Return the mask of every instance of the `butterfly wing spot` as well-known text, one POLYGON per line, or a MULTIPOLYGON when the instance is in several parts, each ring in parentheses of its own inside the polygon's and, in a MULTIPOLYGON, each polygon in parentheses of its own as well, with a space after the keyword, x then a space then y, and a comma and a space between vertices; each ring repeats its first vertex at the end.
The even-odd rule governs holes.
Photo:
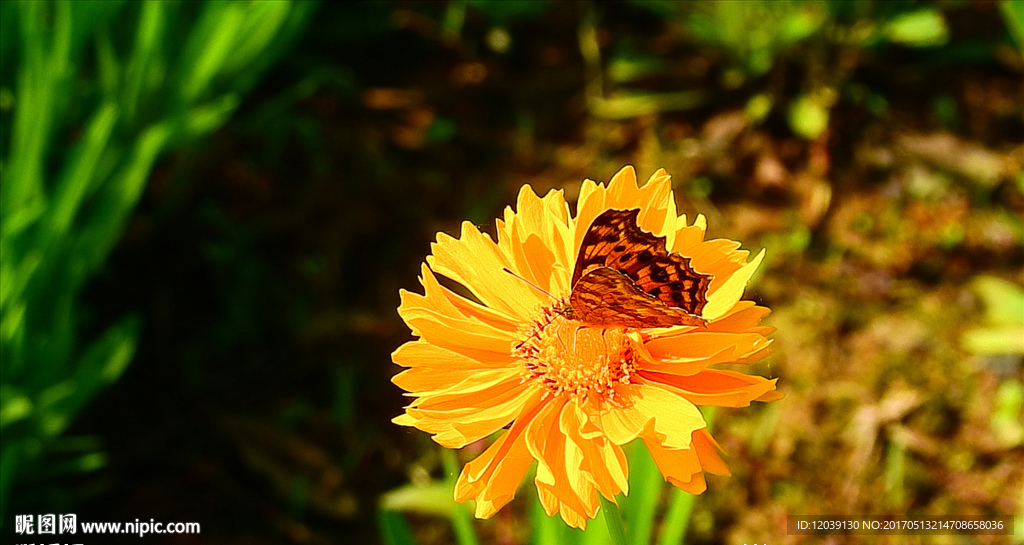
POLYGON ((658 267, 652 266, 650 269, 650 278, 656 282, 663 283, 668 283, 670 280, 669 276, 666 270, 658 267))

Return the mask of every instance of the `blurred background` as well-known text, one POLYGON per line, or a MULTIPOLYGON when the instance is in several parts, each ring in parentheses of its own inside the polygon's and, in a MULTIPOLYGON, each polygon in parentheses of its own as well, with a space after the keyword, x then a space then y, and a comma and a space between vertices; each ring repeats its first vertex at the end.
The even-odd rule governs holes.
MULTIPOLYGON (((607 180, 626 163, 644 180, 662 166, 672 175, 680 212, 707 215, 710 238, 730 238, 769 252, 747 295, 773 310, 775 352, 750 371, 778 378, 783 401, 716 413, 714 427, 734 476, 709 478, 709 490, 692 504, 686 543, 813 543, 820 538, 785 535, 786 514, 1013 515, 1024 524, 1024 3, 1011 1, 565 1, 355 2, 0 2, 0 349, 0 512, 4 542, 13 542, 15 514, 76 513, 80 521, 200 522, 202 534, 146 536, 144 543, 448 543, 454 541, 443 456, 426 434, 389 423, 407 401, 389 380, 398 371, 389 353, 412 336, 396 314, 399 288, 418 290, 417 271, 438 231, 455 234, 464 219, 493 234, 493 220, 527 182, 539 193, 559 187, 574 201, 582 179, 607 180), (426 501, 409 490, 441 490, 426 501)), ((483 543, 530 543, 529 480, 517 499, 493 519, 473 523, 483 543)), ((947 537, 927 543, 1022 543, 1024 527, 1014 536, 947 537)), ((104 536, 102 543, 140 542, 138 537, 104 536)))

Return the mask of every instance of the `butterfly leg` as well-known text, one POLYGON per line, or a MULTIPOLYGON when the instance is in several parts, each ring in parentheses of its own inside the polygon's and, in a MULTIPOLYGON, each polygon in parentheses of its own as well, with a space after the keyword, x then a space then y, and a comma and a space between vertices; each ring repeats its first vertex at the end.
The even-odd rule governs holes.
POLYGON ((577 354, 577 341, 579 332, 589 326, 585 325, 579 325, 574 329, 573 342, 573 352, 577 354))

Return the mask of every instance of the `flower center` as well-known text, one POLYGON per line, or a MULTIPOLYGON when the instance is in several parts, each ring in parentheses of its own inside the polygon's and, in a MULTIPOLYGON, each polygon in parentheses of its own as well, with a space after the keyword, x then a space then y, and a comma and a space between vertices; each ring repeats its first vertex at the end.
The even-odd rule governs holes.
POLYGON ((523 360, 524 368, 523 381, 537 380, 545 386, 551 396, 567 395, 579 398, 583 402, 594 396, 621 407, 622 395, 616 400, 616 388, 630 383, 631 374, 636 370, 634 351, 625 330, 589 326, 579 321, 568 319, 555 308, 545 307, 531 324, 519 330, 523 340, 513 346, 512 355, 523 360))

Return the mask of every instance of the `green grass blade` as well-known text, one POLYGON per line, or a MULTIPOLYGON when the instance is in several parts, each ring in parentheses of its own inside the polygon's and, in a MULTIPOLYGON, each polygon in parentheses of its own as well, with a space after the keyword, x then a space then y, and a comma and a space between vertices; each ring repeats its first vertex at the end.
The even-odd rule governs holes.
POLYGON ((378 510, 377 515, 377 523, 381 536, 382 541, 387 545, 418 545, 407 522, 402 514, 396 511, 386 510, 378 510))
POLYGON ((627 534, 628 542, 632 544, 643 544, 650 543, 655 516, 662 493, 664 480, 661 474, 642 441, 637 440, 630 445, 629 462, 629 495, 625 500, 625 513, 627 525, 627 534))
POLYGON ((560 545, 579 542, 573 536, 582 536, 578 532, 574 532, 557 516, 548 516, 538 498, 535 486, 530 486, 533 492, 531 502, 530 514, 531 528, 531 544, 536 545, 560 545))
POLYGON ((149 172, 159 153, 171 137, 172 128, 165 124, 159 124, 150 127, 142 133, 131 153, 128 163, 117 173, 112 181, 113 189, 105 192, 76 245, 76 267, 83 272, 90 272, 95 270, 107 256, 115 243, 127 219, 127 214, 138 200, 149 172))
POLYGON ((182 105, 192 104, 199 99, 208 88, 215 75, 224 65, 240 37, 240 33, 246 14, 247 4, 213 1, 205 4, 199 23, 188 38, 180 64, 182 71, 177 80, 179 82, 178 95, 182 105))
MULTIPOLYGON (((456 538, 456 542, 460 545, 478 545, 479 541, 473 525, 473 516, 469 509, 468 503, 456 504, 451 517, 453 528, 456 538)), ((446 480, 453 495, 458 475, 460 471, 454 450, 448 449, 442 449, 441 454, 445 472, 449 476, 446 480)))
POLYGON ((239 31, 239 36, 244 38, 237 41, 233 47, 231 55, 224 62, 224 70, 231 73, 241 73, 268 48, 287 20, 290 11, 296 9, 296 5, 288 2, 261 2, 251 4, 244 14, 239 31))
POLYGON ((658 541, 659 545, 677 545, 683 543, 693 507, 695 496, 677 488, 673 488, 671 500, 658 541))
POLYGON ((625 529, 621 516, 620 511, 617 504, 607 499, 603 495, 599 495, 600 504, 604 522, 608 532, 608 536, 612 545, 627 545, 625 529))
POLYGON ((16 83, 15 104, 17 111, 13 121, 10 160, 4 175, 4 183, 0 185, 0 217, 8 217, 14 211, 43 199, 43 174, 44 154, 51 129, 53 106, 53 87, 48 79, 44 32, 41 24, 45 6, 42 2, 17 3, 20 26, 22 57, 16 83))
POLYGON ((168 5, 164 2, 143 2, 133 50, 125 68, 125 80, 119 101, 124 111, 127 123, 136 121, 143 95, 163 86, 162 72, 166 69, 163 65, 167 62, 161 57, 161 43, 167 31, 166 24, 168 5))
POLYGON ((98 183, 95 173, 100 158, 107 146, 119 114, 118 107, 110 102, 100 107, 90 123, 81 142, 72 153, 64 172, 60 175, 53 199, 52 211, 48 216, 48 230, 40 235, 47 237, 60 237, 70 229, 90 183, 94 184, 98 183))

